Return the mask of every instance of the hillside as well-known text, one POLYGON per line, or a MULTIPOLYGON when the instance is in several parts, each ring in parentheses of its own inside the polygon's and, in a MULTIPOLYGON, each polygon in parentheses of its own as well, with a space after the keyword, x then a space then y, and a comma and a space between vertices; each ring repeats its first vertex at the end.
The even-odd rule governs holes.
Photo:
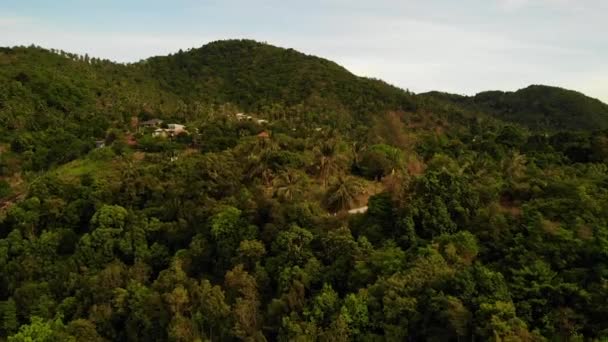
MULTIPOLYGON (((375 115, 388 111, 414 111, 441 112, 449 102, 451 112, 467 112, 469 117, 487 114, 504 121, 517 123, 535 129, 559 129, 592 130, 608 128, 608 105, 573 91, 545 86, 533 86, 514 92, 483 92, 471 98, 433 92, 416 96, 380 81, 356 76, 333 62, 287 49, 247 40, 229 40, 210 43, 202 47, 163 57, 153 57, 135 64, 122 65, 103 60, 36 48, 3 48, 0 52, 0 110, 1 128, 12 129, 39 130, 53 125, 68 127, 74 122, 93 121, 100 128, 95 132, 89 130, 81 135, 99 135, 102 131, 119 122, 126 124, 132 116, 167 117, 178 115, 189 120, 209 114, 211 107, 231 103, 242 111, 262 112, 267 116, 279 118, 288 115, 305 116, 308 121, 345 124, 345 128, 354 122, 369 124, 375 115)), ((78 124, 71 131, 83 130, 78 124)))
POLYGON ((575 91, 560 88, 541 85, 533 85, 513 92, 491 91, 482 92, 472 97, 435 92, 424 93, 421 97, 435 104, 437 108, 448 106, 462 110, 466 110, 490 115, 502 121, 516 123, 535 130, 570 130, 587 131, 600 130, 608 128, 608 105, 600 101, 575 91))
POLYGON ((205 102, 234 103, 246 110, 258 110, 272 107, 278 104, 287 107, 301 105, 322 110, 343 110, 361 115, 376 113, 380 110, 397 109, 412 110, 414 106, 412 98, 402 90, 391 86, 381 81, 358 77, 335 63, 321 58, 306 55, 291 49, 285 49, 248 40, 231 40, 214 42, 199 48, 165 57, 151 58, 139 64, 148 76, 157 80, 165 91, 171 92, 183 98, 205 102))
POLYGON ((582 130, 599 130, 608 128, 608 105, 596 99, 588 97, 581 93, 560 88, 537 85, 533 85, 515 92, 486 92, 480 93, 473 97, 472 103, 481 109, 503 120, 519 123, 536 129, 540 128, 582 130))
POLYGON ((357 77, 331 61, 260 43, 236 40, 215 42, 200 48, 126 65, 34 47, 0 49, 0 341, 426 341, 600 341, 608 338, 608 190, 608 130, 601 131, 603 105, 574 92, 536 86, 512 94, 492 92, 470 97, 435 92, 416 96, 380 81, 357 77), (538 126, 529 118, 553 116, 538 126), (596 128, 584 121, 594 117, 596 128))
MULTIPOLYGON (((405 111, 414 110, 416 106, 414 96, 380 81, 358 77, 332 62, 286 49, 246 40, 216 41, 200 48, 165 57, 155 57, 139 63, 125 65, 60 51, 50 51, 35 47, 3 48, 0 52, 0 140, 9 144, 18 138, 21 145, 31 145, 42 141, 45 148, 68 149, 79 155, 96 139, 102 139, 108 129, 128 126, 132 117, 150 118, 154 117, 191 121, 201 120, 219 111, 220 107, 228 105, 238 111, 262 112, 265 117, 276 119, 305 120, 304 125, 325 124, 347 129, 358 124, 369 124, 374 115, 390 110, 405 111)), ((53 164, 56 160, 41 160, 43 168, 53 164)), ((64 162, 72 158, 68 156, 56 162, 64 162)))

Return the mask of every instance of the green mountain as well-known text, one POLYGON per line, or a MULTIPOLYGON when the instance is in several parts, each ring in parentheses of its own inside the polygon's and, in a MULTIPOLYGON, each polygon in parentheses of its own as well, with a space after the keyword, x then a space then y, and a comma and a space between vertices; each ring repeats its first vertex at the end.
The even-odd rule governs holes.
POLYGON ((1 85, 0 112, 5 127, 29 126, 44 126, 57 118, 40 117, 42 113, 63 113, 80 120, 84 112, 94 112, 113 119, 146 113, 160 116, 180 110, 190 111, 188 106, 232 103, 246 111, 277 110, 299 106, 320 111, 341 112, 360 116, 388 109, 411 109, 415 107, 412 96, 397 88, 380 81, 357 77, 333 62, 294 51, 246 40, 230 40, 211 43, 202 47, 164 57, 154 57, 135 64, 123 65, 62 52, 53 52, 37 48, 5 48, 0 51, 0 77, 1 85))
POLYGON ((313 108, 343 110, 359 114, 368 114, 382 110, 399 108, 413 109, 413 99, 403 91, 380 81, 355 76, 347 70, 333 62, 320 58, 303 54, 292 49, 285 49, 248 40, 231 40, 214 42, 199 48, 165 57, 154 57, 136 65, 142 72, 158 82, 163 89, 185 99, 207 102, 234 103, 246 110, 259 110, 280 104, 284 106, 306 105, 313 108))
POLYGON ((358 77, 330 61, 261 43, 237 40, 216 42, 197 49, 126 65, 34 47, 0 49, 0 341, 567 341, 603 341, 608 335, 608 130, 603 130, 605 105, 577 93, 538 85, 513 93, 490 92, 471 97, 436 92, 415 95, 379 81, 358 77))
POLYGON ((608 128, 608 105, 596 99, 590 98, 579 92, 553 87, 538 85, 533 85, 514 92, 506 92, 492 91, 479 93, 471 99, 472 104, 481 110, 489 113, 502 120, 519 123, 535 129, 596 130, 608 128))
MULTIPOLYGON (((433 103, 451 103, 453 111, 471 111, 478 115, 488 114, 504 121, 518 123, 531 128, 590 130, 608 128, 608 105, 573 91, 544 86, 533 86, 514 92, 484 92, 472 97, 433 93, 416 96, 381 81, 356 76, 333 62, 294 51, 248 40, 228 40, 214 42, 199 48, 162 57, 153 57, 138 63, 123 65, 104 60, 37 48, 2 48, 0 52, 0 122, 5 129, 38 129, 55 125, 67 127, 74 122, 90 121, 99 122, 100 128, 107 129, 111 122, 126 122, 132 116, 172 116, 177 112, 189 119, 195 119, 205 107, 231 103, 244 111, 263 112, 269 115, 279 116, 297 112, 311 120, 324 118, 325 122, 370 122, 370 117, 389 110, 413 112, 425 101, 427 111, 441 111, 440 106, 429 104, 428 98, 433 97, 433 103)), ((78 124, 70 130, 83 130, 78 124)), ((99 133, 89 130, 85 134, 99 133)))
POLYGON ((482 92, 472 97, 438 92, 431 92, 419 95, 436 110, 447 107, 453 110, 465 110, 481 114, 486 114, 505 122, 516 123, 535 130, 568 130, 589 131, 600 130, 608 128, 608 105, 600 101, 575 91, 560 88, 541 85, 533 85, 514 92, 490 91, 482 92))

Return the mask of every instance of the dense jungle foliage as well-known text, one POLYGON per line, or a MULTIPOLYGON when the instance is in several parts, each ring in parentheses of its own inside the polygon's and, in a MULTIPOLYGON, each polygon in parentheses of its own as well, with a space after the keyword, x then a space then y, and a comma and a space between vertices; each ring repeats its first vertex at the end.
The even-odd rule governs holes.
POLYGON ((605 104, 575 92, 537 85, 512 93, 487 92, 471 97, 439 93, 413 94, 376 80, 357 77, 330 61, 252 41, 221 41, 188 51, 126 65, 34 47, 0 48, 0 341, 420 341, 554 341, 605 340, 608 336, 608 116, 605 104), (157 129, 167 129, 167 123, 184 123, 188 132, 171 137, 153 136, 154 129, 138 124, 153 117, 165 120, 157 129))

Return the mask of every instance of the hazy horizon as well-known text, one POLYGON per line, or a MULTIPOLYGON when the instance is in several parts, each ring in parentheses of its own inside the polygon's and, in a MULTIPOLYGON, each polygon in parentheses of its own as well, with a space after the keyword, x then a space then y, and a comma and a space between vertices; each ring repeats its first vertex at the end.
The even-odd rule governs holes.
POLYGON ((608 24, 604 19, 608 5, 598 0, 577 1, 565 0, 469 0, 453 3, 446 0, 393 2, 388 0, 381 0, 371 3, 340 0, 314 1, 303 4, 270 0, 254 4, 238 0, 218 1, 178 0, 169 5, 157 0, 144 2, 140 0, 125 3, 114 0, 93 4, 89 2, 62 0, 54 2, 10 0, 0 5, 0 46, 34 45, 123 62, 134 62, 150 57, 200 47, 211 41, 227 39, 252 39, 332 60, 358 75, 376 78, 417 93, 435 90, 466 95, 488 90, 514 91, 532 84, 542 84, 572 89, 608 103, 608 38, 602 33, 608 31, 608 24))

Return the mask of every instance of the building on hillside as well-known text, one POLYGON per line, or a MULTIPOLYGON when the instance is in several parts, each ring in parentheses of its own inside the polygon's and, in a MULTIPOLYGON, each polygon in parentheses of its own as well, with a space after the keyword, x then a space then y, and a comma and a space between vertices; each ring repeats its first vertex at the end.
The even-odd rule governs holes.
POLYGON ((103 140, 98 140, 96 141, 95 142, 96 148, 102 148, 106 146, 105 141, 103 140))
POLYGON ((243 113, 239 113, 235 114, 236 119, 240 121, 244 120, 246 117, 247 116, 243 113))
POLYGON ((145 121, 139 123, 139 127, 144 128, 150 128, 159 127, 163 122, 163 120, 157 119, 153 119, 145 121))
POLYGON ((260 132, 257 136, 259 138, 266 139, 270 138, 270 134, 266 131, 264 131, 260 132))
POLYGON ((179 135, 180 133, 187 132, 184 125, 178 124, 169 124, 167 130, 168 133, 172 136, 179 135))
POLYGON ((257 119, 257 121, 256 119, 257 123, 261 125, 269 123, 268 122, 268 120, 262 119, 257 119))
POLYGON ((348 209, 348 213, 352 215, 353 214, 362 214, 367 212, 368 210, 368 206, 364 206, 364 207, 357 208, 349 210, 348 209))
POLYGON ((157 128, 152 134, 152 136, 157 137, 162 137, 164 138, 169 137, 173 137, 177 136, 181 134, 188 134, 188 132, 185 127, 185 125, 179 124, 169 124, 168 123, 167 128, 157 128))

